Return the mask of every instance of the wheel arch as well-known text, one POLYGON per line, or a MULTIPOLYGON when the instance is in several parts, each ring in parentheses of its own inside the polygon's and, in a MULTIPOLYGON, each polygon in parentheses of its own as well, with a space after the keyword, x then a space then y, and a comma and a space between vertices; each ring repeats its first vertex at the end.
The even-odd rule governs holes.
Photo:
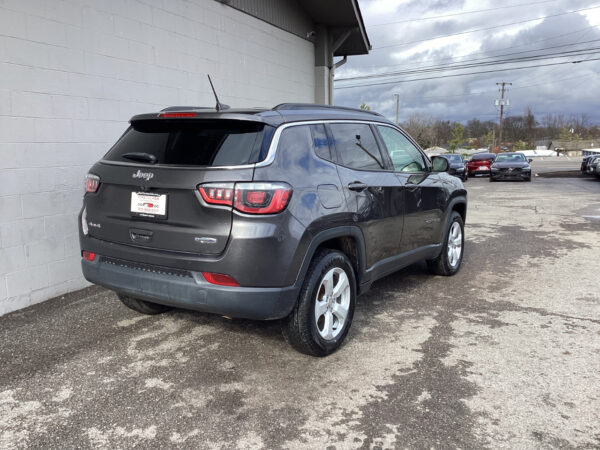
POLYGON ((309 265, 317 251, 322 248, 328 248, 338 250, 346 255, 352 263, 355 273, 357 284, 357 292, 360 292, 360 285, 365 282, 365 267, 366 263, 365 254, 365 246, 364 237, 359 227, 353 226, 343 226, 329 229, 318 232, 312 239, 308 249, 305 254, 296 282, 297 284, 301 284, 308 270, 309 265))

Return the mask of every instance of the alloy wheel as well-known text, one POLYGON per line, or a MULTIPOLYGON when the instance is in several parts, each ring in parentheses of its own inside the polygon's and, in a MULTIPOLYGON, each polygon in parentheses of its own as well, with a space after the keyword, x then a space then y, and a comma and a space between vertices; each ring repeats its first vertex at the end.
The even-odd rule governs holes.
POLYGON ((454 268, 457 266, 460 260, 462 252, 462 230, 460 225, 458 222, 454 222, 450 228, 448 238, 448 244, 447 248, 448 262, 451 267, 454 268))
POLYGON ((314 314, 317 330, 320 336, 326 340, 332 340, 336 338, 344 328, 348 315, 350 304, 351 291, 349 278, 344 270, 338 267, 334 267, 329 270, 322 279, 318 289, 315 304, 314 314))

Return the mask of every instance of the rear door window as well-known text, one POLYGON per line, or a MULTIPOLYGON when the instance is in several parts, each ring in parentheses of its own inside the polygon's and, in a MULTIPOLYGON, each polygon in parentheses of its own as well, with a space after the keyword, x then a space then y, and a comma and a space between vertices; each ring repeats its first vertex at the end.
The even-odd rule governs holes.
POLYGON ((266 149, 265 128, 270 128, 261 123, 230 120, 208 121, 185 121, 149 120, 133 124, 105 156, 105 160, 125 162, 144 162, 144 153, 156 159, 156 164, 194 166, 236 166, 257 162, 266 155, 266 149))
POLYGON ((329 125, 335 147, 338 163, 349 168, 361 170, 385 170, 385 166, 378 146, 372 131, 368 124, 361 124, 343 123, 329 125))

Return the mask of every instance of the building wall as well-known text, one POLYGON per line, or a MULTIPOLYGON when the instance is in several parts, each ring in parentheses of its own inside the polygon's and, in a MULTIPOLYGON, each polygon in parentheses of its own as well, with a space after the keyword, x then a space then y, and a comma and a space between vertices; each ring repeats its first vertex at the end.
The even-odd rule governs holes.
POLYGON ((313 102, 315 89, 314 46, 310 42, 213 0, 101 0, 0 0, 0 314, 8 312, 86 286, 80 271, 76 217, 81 204, 84 175, 91 164, 102 156, 127 126, 128 119, 135 113, 155 111, 170 105, 214 105, 206 75, 210 72, 222 102, 236 107, 273 105, 289 101, 313 102))

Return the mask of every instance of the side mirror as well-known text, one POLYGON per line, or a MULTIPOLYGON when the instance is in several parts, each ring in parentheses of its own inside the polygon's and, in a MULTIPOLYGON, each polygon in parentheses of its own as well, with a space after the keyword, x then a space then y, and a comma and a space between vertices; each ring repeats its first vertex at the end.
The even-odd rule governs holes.
POLYGON ((533 162, 533 159, 528 159, 529 164, 530 163, 533 162))
POLYGON ((433 171, 436 172, 447 172, 449 169, 449 163, 447 159, 443 157, 439 156, 434 156, 432 159, 433 171))

